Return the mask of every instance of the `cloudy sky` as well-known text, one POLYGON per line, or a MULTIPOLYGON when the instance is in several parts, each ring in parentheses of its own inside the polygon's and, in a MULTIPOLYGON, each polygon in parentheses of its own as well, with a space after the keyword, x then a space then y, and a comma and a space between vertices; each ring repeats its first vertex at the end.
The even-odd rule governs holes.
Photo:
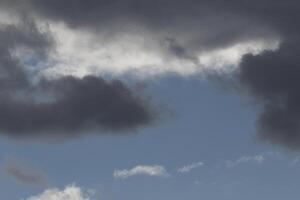
POLYGON ((300 28, 297 22, 300 18, 300 3, 295 0, 282 1, 278 0, 181 0, 0 0, 0 199, 17 200, 151 200, 199 200, 228 200, 266 200, 299 199, 300 165, 300 28))

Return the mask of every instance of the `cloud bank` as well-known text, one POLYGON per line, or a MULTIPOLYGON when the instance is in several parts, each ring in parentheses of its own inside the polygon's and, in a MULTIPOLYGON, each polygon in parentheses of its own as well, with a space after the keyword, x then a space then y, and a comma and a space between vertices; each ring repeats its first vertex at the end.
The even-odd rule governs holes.
MULTIPOLYGON (((91 96, 76 96, 75 104, 68 102, 73 97, 63 95, 65 88, 59 88, 45 103, 38 90, 31 86, 33 81, 36 85, 42 77, 63 79, 50 84, 54 88, 62 82, 66 81, 71 85, 76 81, 81 86, 88 84, 86 77, 95 76, 93 80, 99 79, 99 75, 111 75, 115 77, 130 74, 140 78, 146 78, 158 75, 174 73, 186 76, 211 72, 232 73, 240 89, 253 97, 262 107, 262 111, 258 118, 258 136, 268 141, 293 149, 300 149, 299 78, 300 74, 298 58, 299 54, 299 26, 296 22, 300 17, 300 3, 296 0, 286 2, 279 0, 230 1, 216 0, 189 0, 185 1, 157 0, 152 1, 144 0, 110 0, 68 0, 64 1, 56 0, 1 0, 0 53, 2 106, 6 114, 0 118, 3 123, 1 128, 7 132, 18 132, 12 125, 17 121, 24 132, 59 129, 59 132, 68 132, 86 127, 89 123, 104 129, 113 129, 116 125, 109 120, 116 122, 118 128, 134 128, 148 124, 151 118, 146 105, 134 96, 126 86, 116 91, 114 84, 99 80, 94 82, 119 93, 111 97, 121 96, 121 102, 113 99, 114 105, 121 105, 120 109, 109 106, 109 111, 105 109, 107 105, 101 105, 97 111, 101 115, 85 115, 91 108, 84 106, 83 117, 79 117, 79 113, 73 106, 80 101, 86 106, 91 96), (30 18, 33 22, 19 26, 24 16, 30 18), (127 106, 127 102, 133 111, 124 115, 123 109, 127 106), (14 113, 23 113, 29 115, 28 119, 15 116, 14 113), (60 111, 57 119, 55 114, 62 106, 70 110, 65 112, 60 111), (24 94, 31 96, 23 102, 24 94), (72 115, 71 120, 64 120, 72 115), (33 124, 39 124, 36 128, 33 124), (13 102, 11 106, 8 102, 13 102)), ((93 91, 93 100, 97 101, 105 95, 98 91, 93 91)), ((66 94, 73 95, 72 91, 66 94)))
POLYGON ((149 1, 145 0, 140 1, 130 0, 121 1, 115 0, 109 2, 104 0, 96 1, 91 0, 87 1, 81 0, 55 1, 17 0, 13 3, 3 3, 12 13, 21 10, 33 16, 39 25, 47 24, 48 28, 55 37, 57 48, 50 53, 53 67, 42 72, 49 75, 58 74, 70 74, 78 76, 90 75, 94 73, 103 74, 107 73, 118 75, 129 73, 145 78, 149 76, 170 73, 176 73, 184 76, 198 74, 205 71, 215 70, 230 71, 237 66, 243 55, 248 53, 257 54, 267 49, 276 49, 280 41, 280 35, 274 31, 273 27, 261 21, 257 21, 230 10, 221 0, 212 2, 204 0, 199 1, 191 0, 183 2, 164 0, 149 1))

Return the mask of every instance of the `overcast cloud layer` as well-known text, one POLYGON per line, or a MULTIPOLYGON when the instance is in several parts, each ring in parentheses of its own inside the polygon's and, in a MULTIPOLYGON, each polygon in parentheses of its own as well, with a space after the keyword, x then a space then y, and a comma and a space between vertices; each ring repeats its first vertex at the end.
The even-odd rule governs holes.
POLYGON ((83 129, 89 126, 107 129, 125 129, 147 124, 153 119, 148 108, 141 99, 137 97, 120 81, 108 82, 96 76, 109 73, 117 76, 130 73, 143 78, 158 74, 175 73, 186 76, 210 71, 225 72, 233 72, 240 88, 245 90, 261 104, 263 109, 258 119, 258 130, 259 136, 273 142, 295 149, 300 148, 299 76, 299 33, 300 28, 298 24, 300 5, 299 1, 261 0, 248 1, 196 0, 179 1, 165 0, 98 0, 24 0, 5 1, 1 0, 1 14, 5 22, 13 25, 1 25, 1 45, 0 49, 1 77, 1 107, 5 114, 0 115, 0 128, 9 133, 50 131, 64 132, 83 129), (55 78, 45 82, 53 101, 38 103, 36 99, 39 92, 40 85, 32 87, 32 80, 40 80, 40 77, 55 78), (15 25, 19 21, 17 12, 32 19, 30 25, 15 25), (31 98, 20 102, 19 95, 26 95, 29 89, 31 98), (76 110, 78 105, 84 105, 82 111, 76 110))

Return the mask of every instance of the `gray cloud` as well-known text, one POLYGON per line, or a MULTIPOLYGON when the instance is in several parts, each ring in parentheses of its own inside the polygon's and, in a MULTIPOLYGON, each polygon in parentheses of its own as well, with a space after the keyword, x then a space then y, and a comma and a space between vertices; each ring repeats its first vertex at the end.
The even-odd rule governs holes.
POLYGON ((299 111, 300 101, 299 88, 300 83, 299 46, 295 44, 284 44, 277 52, 266 52, 258 56, 253 56, 249 55, 244 58, 239 70, 238 75, 239 79, 242 84, 263 106, 263 110, 258 120, 259 132, 259 136, 269 140, 275 143, 283 144, 292 148, 300 148, 300 109, 299 111))
MULTIPOLYGON (((247 16, 248 11, 248 7, 255 12, 258 9, 250 3, 233 0, 229 2, 218 0, 209 1, 207 0, 190 0, 184 1, 162 0, 156 0, 152 1, 144 0, 70 0, 63 1, 55 0, 26 0, 26 1, 14 0, 18 3, 12 3, 7 1, 6 6, 13 9, 21 9, 43 18, 43 19, 66 23, 70 27, 77 29, 85 29, 103 32, 109 32, 109 36, 131 29, 133 24, 144 28, 151 31, 153 35, 157 35, 162 34, 161 39, 167 38, 180 39, 185 42, 182 45, 191 50, 199 49, 203 50, 211 48, 218 48, 227 46, 242 41, 271 36, 275 34, 270 24, 255 17, 257 13, 251 13, 247 16)), ((136 29, 128 30, 134 32, 136 29)))
POLYGON ((53 44, 50 35, 39 31, 34 22, 29 19, 25 17, 20 24, 16 25, 0 25, 0 42, 1 40, 0 49, 0 73, 1 71, 0 79, 0 88, 2 92, 7 90, 12 89, 24 88, 28 86, 29 82, 24 69, 19 60, 15 58, 12 52, 18 48, 26 48, 34 51, 36 55, 40 58, 45 58, 47 51, 51 48, 53 44))
POLYGON ((168 50, 169 50, 171 54, 178 58, 183 59, 189 60, 196 64, 197 65, 199 65, 199 61, 197 57, 193 55, 192 55, 183 47, 179 44, 178 43, 175 39, 171 38, 167 38, 166 41, 168 50))
POLYGON ((290 1, 286 2, 278 1, 271 1, 264 0, 257 3, 246 4, 244 8, 239 8, 240 12, 245 12, 244 15, 255 17, 259 20, 269 24, 282 36, 282 42, 280 48, 276 51, 267 51, 259 55, 245 55, 236 74, 242 89, 247 91, 251 95, 262 105, 263 109, 258 119, 258 136, 270 142, 283 145, 291 149, 300 149, 300 113, 299 109, 300 103, 299 88, 300 66, 299 61, 300 51, 299 47, 300 41, 299 35, 300 31, 300 26, 294 21, 300 19, 299 8, 300 10, 300 3, 297 1, 290 1))
POLYGON ((93 76, 86 76, 82 78, 76 78, 72 76, 64 76, 56 79, 42 78, 38 78, 30 73, 18 57, 14 55, 14 52, 21 48, 32 51, 38 57, 28 62, 38 62, 47 58, 47 51, 55 46, 50 33, 43 33, 36 25, 33 21, 25 18, 20 24, 12 25, 0 25, 0 32, 0 123, 1 134, 5 134, 11 137, 25 137, 32 136, 37 137, 44 136, 52 138, 56 136, 71 137, 75 135, 82 134, 87 130, 98 133, 112 131, 132 130, 139 127, 150 123, 154 117, 151 109, 150 109, 148 100, 137 95, 132 90, 119 80, 107 81, 99 77, 93 76))
MULTIPOLYGON (((235 75, 237 82, 242 89, 247 91, 262 105, 263 110, 258 120, 258 128, 259 136, 275 143, 282 144, 293 149, 300 148, 300 126, 299 79, 300 75, 298 58, 300 54, 299 49, 299 38, 300 28, 297 21, 300 17, 300 3, 296 0, 285 1, 279 0, 261 0, 247 1, 233 0, 229 1, 217 0, 189 0, 185 1, 159 0, 150 1, 146 0, 33 0, 22 1, 16 0, 14 1, 1 1, 2 5, 13 10, 20 9, 31 14, 40 19, 58 22, 63 22, 73 29, 82 29, 94 32, 109 32, 109 36, 123 31, 136 32, 132 28, 132 24, 143 27, 153 33, 153 38, 167 40, 167 48, 170 54, 181 59, 188 59, 196 62, 194 55, 195 51, 201 52, 213 49, 221 49, 228 46, 255 39, 266 40, 273 37, 280 37, 282 46, 275 52, 267 51, 259 55, 245 55, 235 75)), ((4 98, 2 104, 12 121, 19 122, 22 129, 30 132, 49 128, 50 130, 57 129, 64 131, 84 128, 89 124, 106 129, 130 128, 149 123, 151 117, 145 105, 140 98, 135 97, 129 89, 120 82, 116 85, 95 77, 87 77, 81 80, 71 77, 67 77, 47 84, 49 88, 55 88, 54 101, 45 103, 37 103, 36 101, 22 102, 4 98), (122 96, 113 104, 121 106, 116 110, 104 105, 112 100, 102 100, 102 93, 111 97, 122 96), (96 102, 101 100, 105 102, 95 111, 85 103, 90 101, 96 102), (15 116, 18 113, 35 113, 27 119, 20 121, 19 116, 15 116), (75 117, 79 103, 84 105, 81 117, 75 117), (122 111, 126 108, 130 108, 130 119, 122 111), (94 84, 98 87, 108 87, 100 91, 95 89, 94 84), (87 84, 91 89, 90 93, 83 89, 87 84), (62 82, 71 85, 67 90, 62 82), (70 111, 59 111, 63 107, 70 111), (58 113, 64 120, 59 117, 53 113, 58 113), (106 112, 100 112, 103 108, 106 112), (47 113, 46 117, 41 113, 47 113), (31 124, 40 124, 35 126, 31 124), (70 118, 65 121, 66 117, 70 118)), ((10 70, 0 67, 7 75, 0 79, 4 86, 9 82, 10 87, 19 87, 25 85, 26 79, 17 61, 11 58, 7 49, 13 47, 14 42, 8 42, 0 51, 2 66, 14 65, 10 70)), ((17 132, 11 123, 3 123, 3 130, 17 132)), ((30 40, 23 44, 37 48, 30 40)), ((22 43, 25 39, 22 32, 22 43)), ((4 116, 0 116, 4 120, 4 116)))
POLYGON ((152 120, 152 116, 148 109, 148 105, 144 102, 142 98, 138 97, 120 81, 116 81, 108 82, 100 78, 91 76, 87 76, 81 79, 68 76, 55 80, 45 80, 41 82, 38 89, 34 90, 36 92, 43 90, 41 96, 50 96, 52 99, 45 101, 40 101, 30 98, 22 99, 2 98, 0 105, 1 114, 0 115, 0 126, 3 132, 13 136, 20 137, 31 135, 40 136, 44 133, 53 137, 57 135, 73 136, 80 133, 85 130, 93 130, 98 132, 102 129, 107 131, 130 130, 141 125, 147 124, 152 120), (47 91, 46 95, 44 91, 47 91))

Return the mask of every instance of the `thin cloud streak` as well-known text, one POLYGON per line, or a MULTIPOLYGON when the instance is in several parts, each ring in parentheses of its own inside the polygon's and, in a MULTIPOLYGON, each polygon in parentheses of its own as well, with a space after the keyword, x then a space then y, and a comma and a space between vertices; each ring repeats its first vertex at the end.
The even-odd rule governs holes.
POLYGON ((242 164, 249 163, 261 164, 265 160, 265 156, 263 155, 255 155, 253 156, 243 156, 233 161, 226 161, 226 167, 230 168, 235 167, 242 164))
POLYGON ((142 175, 147 176, 164 177, 168 177, 170 176, 167 171, 163 166, 159 165, 138 165, 130 169, 116 170, 114 171, 113 176, 116 178, 121 178, 123 179, 128 178, 132 176, 138 176, 142 175))
POLYGON ((202 162, 195 162, 197 163, 192 163, 184 166, 178 169, 177 172, 182 173, 187 173, 191 171, 204 165, 204 163, 202 162))

